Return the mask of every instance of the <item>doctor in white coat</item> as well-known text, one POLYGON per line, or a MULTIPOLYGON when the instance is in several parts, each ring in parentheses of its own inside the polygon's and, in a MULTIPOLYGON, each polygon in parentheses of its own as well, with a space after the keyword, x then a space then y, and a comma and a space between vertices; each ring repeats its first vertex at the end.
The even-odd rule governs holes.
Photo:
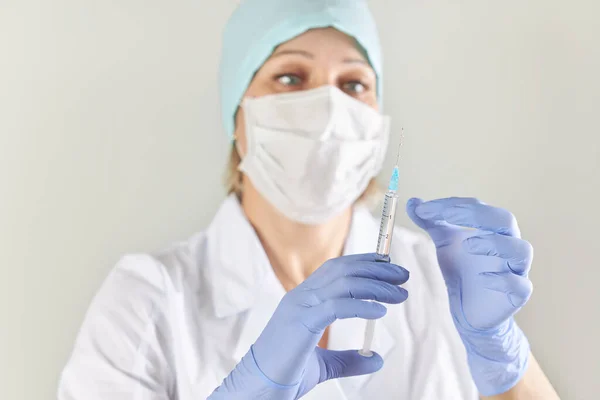
POLYGON ((496 399, 558 398, 530 352, 528 341, 512 317, 528 301, 532 287, 528 277, 532 256, 531 246, 521 238, 517 223, 509 212, 469 198, 453 198, 424 202, 413 198, 406 207, 410 217, 431 236, 397 228, 394 233, 391 261, 373 256, 378 225, 364 205, 377 193, 374 178, 381 168, 389 133, 389 119, 379 112, 382 95, 381 55, 375 25, 365 2, 359 0, 244 0, 231 18, 224 33, 221 74, 221 100, 224 128, 232 140, 227 197, 207 229, 157 254, 135 254, 124 257, 109 275, 90 306, 69 361, 62 374, 57 397, 62 400, 110 400, 289 399, 470 399, 487 396, 496 399), (372 358, 359 355, 366 319, 378 319, 372 358))

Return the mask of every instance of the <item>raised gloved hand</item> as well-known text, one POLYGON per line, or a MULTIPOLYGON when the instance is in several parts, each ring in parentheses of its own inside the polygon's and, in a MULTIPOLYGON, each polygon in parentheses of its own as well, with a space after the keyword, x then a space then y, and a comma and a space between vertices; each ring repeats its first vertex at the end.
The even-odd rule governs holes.
POLYGON ((506 210, 490 206, 472 198, 448 198, 423 203, 420 199, 410 199, 407 205, 407 212, 411 219, 428 233, 436 245, 438 261, 448 290, 451 314, 468 353, 468 361, 472 375, 480 393, 487 396, 506 392, 518 382, 527 368, 530 350, 528 341, 514 321, 513 316, 528 300, 532 292, 532 285, 528 277, 533 255, 532 245, 520 238, 520 232, 515 217, 506 210))
POLYGON ((385 315, 387 309, 380 303, 363 301, 372 300, 385 303, 395 304, 403 302, 408 296, 406 290, 397 286, 406 282, 410 274, 404 268, 379 259, 375 253, 341 257, 327 261, 301 284, 284 296, 266 327, 250 350, 209 399, 274 399, 283 400, 300 398, 319 383, 335 378, 373 373, 382 367, 384 361, 378 354, 368 357, 360 356, 357 350, 333 351, 316 347, 325 329, 337 319, 351 318, 378 319, 385 315))

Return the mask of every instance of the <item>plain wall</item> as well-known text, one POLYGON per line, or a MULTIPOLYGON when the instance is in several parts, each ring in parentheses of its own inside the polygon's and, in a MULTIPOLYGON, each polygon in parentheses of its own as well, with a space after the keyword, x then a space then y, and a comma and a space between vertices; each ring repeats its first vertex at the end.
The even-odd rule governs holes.
MULTIPOLYGON (((0 0, 0 312, 0 399, 49 399, 54 397, 58 375, 69 354, 87 306, 108 271, 124 252, 158 250, 203 228, 224 196, 222 174, 229 148, 219 121, 216 81, 221 29, 236 1, 111 1, 71 0, 35 1, 0 0)), ((517 215, 525 238, 534 244, 536 255, 532 277, 535 287, 533 298, 518 318, 547 374, 565 399, 593 399, 600 393, 599 303, 597 248, 600 194, 599 150, 600 58, 600 7, 598 1, 407 1, 371 0, 379 24, 385 53, 385 109, 394 119, 394 135, 382 179, 387 179, 401 126, 405 127, 402 169, 402 201, 410 197, 474 196, 511 210, 517 215)))

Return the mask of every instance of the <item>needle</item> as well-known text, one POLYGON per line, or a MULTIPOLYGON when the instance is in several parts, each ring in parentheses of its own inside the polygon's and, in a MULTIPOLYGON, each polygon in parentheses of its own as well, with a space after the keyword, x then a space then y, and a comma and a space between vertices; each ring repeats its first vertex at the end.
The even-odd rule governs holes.
POLYGON ((402 131, 400 136, 400 140, 398 148, 397 158, 396 162, 396 166, 398 165, 400 158, 401 147, 402 147, 404 139, 404 128, 402 128, 402 131))

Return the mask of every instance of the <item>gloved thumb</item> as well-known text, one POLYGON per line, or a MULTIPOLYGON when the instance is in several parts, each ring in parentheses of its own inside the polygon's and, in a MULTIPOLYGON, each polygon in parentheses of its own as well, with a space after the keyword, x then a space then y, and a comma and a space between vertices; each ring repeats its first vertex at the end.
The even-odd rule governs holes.
POLYGON ((411 220, 418 226, 426 231, 435 225, 432 222, 425 220, 419 217, 416 212, 416 208, 423 203, 423 200, 419 198, 412 198, 408 200, 406 207, 406 211, 411 220))
POLYGON ((319 383, 326 381, 326 380, 352 376, 369 374, 377 371, 383 367, 383 359, 379 354, 375 353, 370 357, 365 357, 360 355, 357 350, 339 351, 328 350, 320 348, 316 348, 316 354, 319 359, 319 365, 321 365, 321 373, 319 379, 319 383))

